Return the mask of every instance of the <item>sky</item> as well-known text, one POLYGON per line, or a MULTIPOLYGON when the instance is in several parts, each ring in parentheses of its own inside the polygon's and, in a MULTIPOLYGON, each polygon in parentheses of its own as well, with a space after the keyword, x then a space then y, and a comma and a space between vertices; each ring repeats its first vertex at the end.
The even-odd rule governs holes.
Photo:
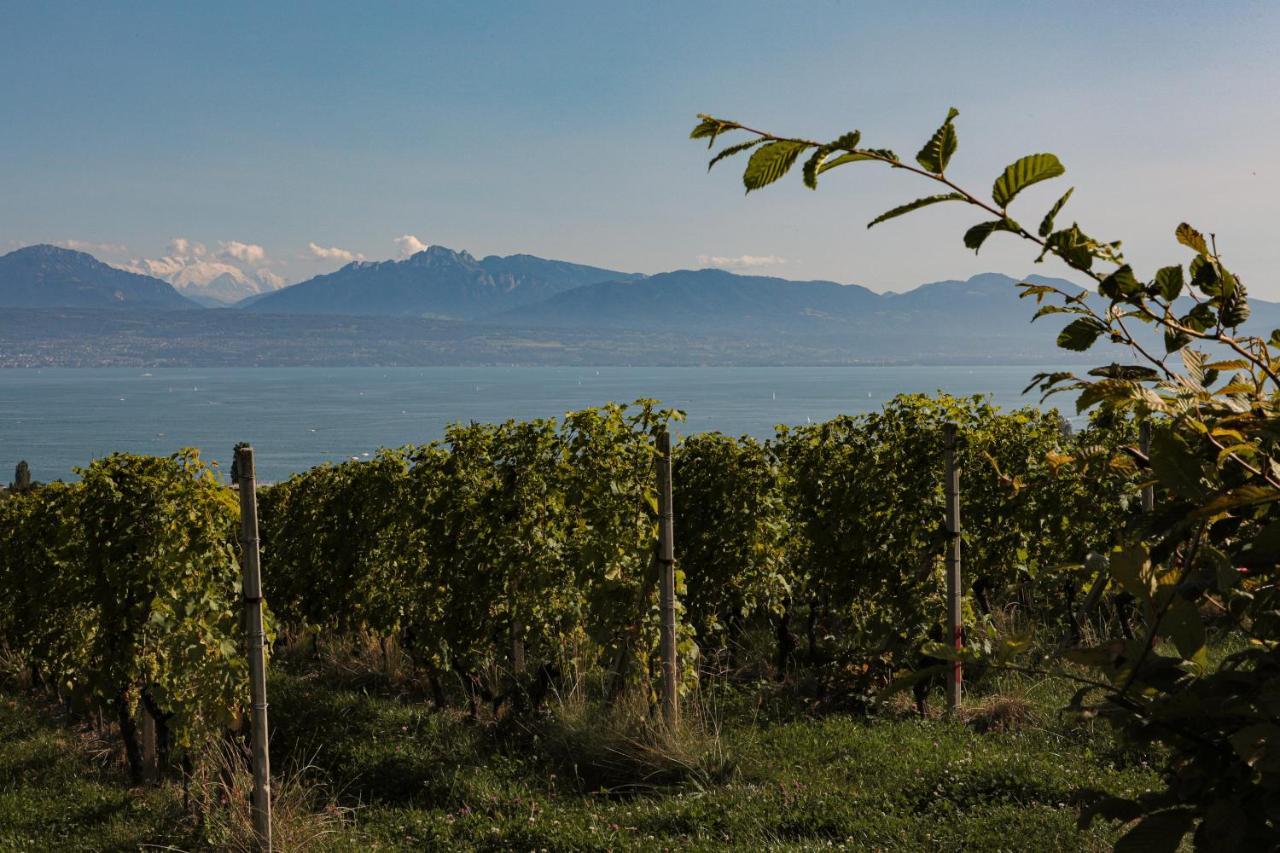
POLYGON ((857 127, 865 144, 912 155, 954 105, 960 144, 948 175, 984 193, 1005 165, 1023 154, 1050 150, 1067 165, 1067 177, 1026 191, 1012 212, 1033 223, 1067 186, 1077 187, 1063 218, 1104 239, 1121 239, 1140 276, 1187 257, 1171 236, 1180 220, 1217 235, 1224 259, 1260 297, 1280 300, 1280 283, 1265 273, 1280 266, 1280 157, 1280 3, 990 3, 725 2, 721 3, 61 3, 0 2, 0 252, 35 242, 56 242, 168 278, 204 279, 232 270, 268 288, 332 270, 353 258, 392 259, 434 243, 480 255, 527 253, 637 272, 713 266, 798 279, 832 279, 885 291, 987 271, 1062 273, 1012 238, 997 234, 978 257, 961 245, 961 234, 978 219, 961 205, 941 206, 866 230, 865 223, 887 208, 936 190, 918 178, 861 163, 829 173, 813 193, 795 177, 747 196, 737 163, 706 170, 707 150, 686 137, 701 111, 780 133, 827 139, 857 127))

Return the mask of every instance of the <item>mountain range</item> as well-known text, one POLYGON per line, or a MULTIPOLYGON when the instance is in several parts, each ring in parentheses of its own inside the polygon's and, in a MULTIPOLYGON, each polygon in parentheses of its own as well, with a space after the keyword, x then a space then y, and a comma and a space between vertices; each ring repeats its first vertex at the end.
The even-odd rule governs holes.
MULTIPOLYGON (((1053 346, 1061 316, 1030 324, 1033 306, 1018 297, 1017 279, 997 273, 926 284, 904 293, 877 293, 858 285, 740 275, 721 270, 680 270, 649 276, 525 255, 476 257, 435 245, 402 261, 352 262, 332 273, 240 301, 234 308, 201 309, 164 281, 110 267, 87 254, 49 246, 31 246, 0 257, 0 306, 12 310, 0 311, 0 364, 176 364, 635 363, 668 364, 1050 363, 1080 359, 1053 346)), ((1280 325, 1280 305, 1252 299, 1255 332, 1280 325)), ((1077 290, 1071 282, 1032 276, 1025 279, 1077 290)))
POLYGON ((0 257, 0 307, 42 308, 47 307, 82 307, 162 309, 177 310, 195 308, 196 304, 182 296, 168 283, 152 277, 119 269, 103 263, 87 253, 42 244, 22 248, 0 257))

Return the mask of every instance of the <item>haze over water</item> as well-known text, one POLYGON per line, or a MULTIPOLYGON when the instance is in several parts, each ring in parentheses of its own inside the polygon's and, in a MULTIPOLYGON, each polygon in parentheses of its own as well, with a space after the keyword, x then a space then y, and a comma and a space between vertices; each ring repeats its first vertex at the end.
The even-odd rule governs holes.
POLYGON ((986 393, 1003 408, 1035 404, 1037 397, 1020 393, 1040 367, 1009 366, 585 368, 567 367, 45 369, 0 371, 0 476, 7 482, 18 459, 29 460, 34 478, 45 481, 72 476, 72 469, 116 450, 165 455, 185 446, 197 446, 206 457, 226 462, 235 443, 244 440, 256 446, 259 479, 273 481, 328 460, 363 458, 379 449, 439 439, 447 423, 558 416, 572 409, 651 396, 688 412, 678 434, 713 430, 769 438, 776 423, 797 424, 876 409, 897 393, 944 391, 959 395, 986 393))

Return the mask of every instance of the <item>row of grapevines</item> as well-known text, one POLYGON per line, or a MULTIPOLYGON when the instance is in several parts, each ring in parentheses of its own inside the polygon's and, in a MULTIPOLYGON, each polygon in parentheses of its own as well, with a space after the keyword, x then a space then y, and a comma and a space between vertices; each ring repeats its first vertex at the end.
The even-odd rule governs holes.
POLYGON ((273 609, 285 623, 312 631, 369 631, 382 637, 396 635, 435 678, 452 671, 478 683, 478 673, 490 660, 503 659, 509 675, 560 665, 564 648, 585 644, 617 672, 638 671, 630 659, 651 647, 652 544, 656 521, 656 435, 680 414, 643 400, 633 406, 613 405, 568 413, 563 419, 450 426, 441 442, 380 453, 376 460, 319 466, 263 491, 261 498, 264 563, 273 609))
MULTIPOLYGON (((1001 624, 1061 623, 1081 588, 1079 567, 1090 550, 1106 551, 1126 512, 1128 468, 1086 479, 1067 460, 1085 454, 1111 460, 1116 445, 1133 437, 1116 427, 1071 435, 1057 413, 1028 409, 1002 414, 981 398, 899 396, 880 412, 779 431, 772 442, 702 433, 680 443, 675 458, 676 539, 684 615, 684 651, 735 650, 750 621, 773 620, 783 664, 792 652, 791 614, 803 608, 811 635, 837 638, 831 652, 900 664, 926 643, 942 615, 940 572, 943 547, 942 426, 958 424, 963 468, 965 568, 972 623, 1017 609, 1022 615, 1001 624)), ((637 410, 615 405, 570 413, 562 420, 454 425, 440 443, 383 452, 373 461, 321 466, 265 491, 262 500, 267 567, 275 612, 296 627, 399 636, 436 675, 452 670, 473 677, 488 661, 505 660, 510 674, 560 663, 565 649, 590 647, 592 659, 624 671, 653 646, 654 436, 674 414, 643 400, 637 410)))
POLYGON ((160 748, 189 749, 228 726, 244 703, 247 681, 239 625, 239 574, 235 547, 238 503, 193 450, 167 458, 115 454, 91 463, 73 484, 57 483, 12 494, 0 500, 0 586, 7 593, 0 609, 0 638, 45 682, 54 685, 75 708, 107 710, 118 720, 133 774, 142 772, 136 724, 138 707, 146 707, 159 724, 160 748))

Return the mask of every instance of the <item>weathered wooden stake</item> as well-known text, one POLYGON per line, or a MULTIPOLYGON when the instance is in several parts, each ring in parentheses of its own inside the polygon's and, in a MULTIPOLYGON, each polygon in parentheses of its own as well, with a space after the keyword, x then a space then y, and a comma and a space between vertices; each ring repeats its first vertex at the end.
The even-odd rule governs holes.
MULTIPOLYGON (((1143 455, 1150 459, 1151 426, 1150 422, 1144 420, 1140 425, 1140 449, 1143 455)), ((1143 486, 1141 498, 1144 513, 1150 515, 1154 510, 1154 485, 1143 486)))
POLYGON ((159 779, 159 770, 156 722, 146 707, 140 705, 139 711, 140 734, 144 774, 145 778, 149 780, 159 779))
MULTIPOLYGON (((948 538, 946 557, 946 580, 948 631, 955 651, 959 653, 963 648, 961 565, 960 475, 956 454, 957 425, 948 422, 943 428, 945 457, 946 530, 948 538)), ((958 658, 951 662, 948 668, 946 689, 948 711, 955 711, 960 707, 962 692, 962 666, 958 658)))
POLYGON ((661 628, 660 652, 662 661, 662 675, 661 690, 663 719, 669 725, 675 725, 679 720, 675 584, 674 553, 674 522, 672 488, 672 460, 670 434, 664 429, 658 436, 659 535, 658 552, 661 628))
POLYGON ((232 480, 238 483, 241 509, 242 581, 244 620, 250 674, 252 759, 254 780, 252 800, 252 817, 260 848, 264 851, 272 850, 270 773, 265 663, 266 638, 263 626, 255 472, 252 446, 245 444, 236 446, 232 480))

